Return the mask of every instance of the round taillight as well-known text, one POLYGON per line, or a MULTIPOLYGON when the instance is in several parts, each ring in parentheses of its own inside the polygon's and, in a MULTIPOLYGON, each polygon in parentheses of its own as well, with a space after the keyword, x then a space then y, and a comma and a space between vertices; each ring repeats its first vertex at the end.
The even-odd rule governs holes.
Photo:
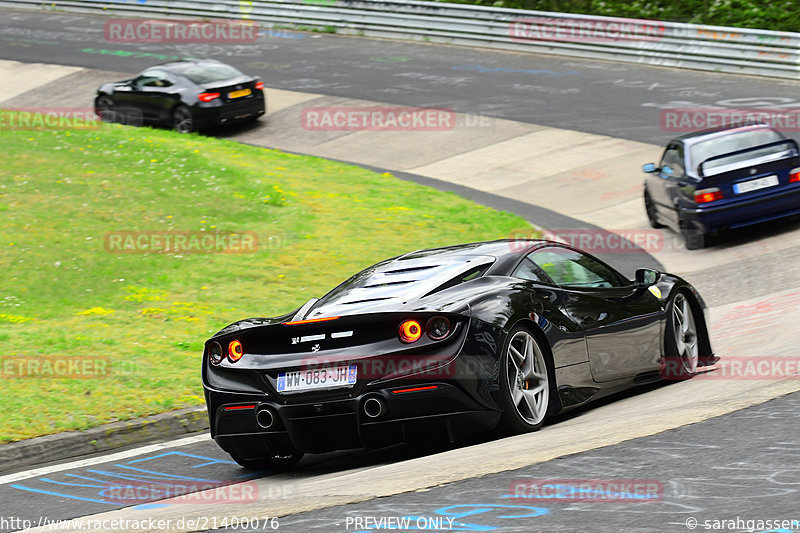
POLYGON ((243 353, 243 348, 241 342, 237 340, 234 340, 229 343, 228 348, 228 357, 231 362, 236 362, 242 357, 243 353))
POLYGON ((209 347, 209 359, 212 364, 217 365, 221 363, 224 357, 222 348, 220 344, 214 341, 209 347))
POLYGON ((400 340, 405 343, 412 343, 418 340, 422 334, 422 328, 417 320, 406 320, 400 325, 398 335, 400 340))
POLYGON ((427 327, 426 327, 428 336, 433 340, 441 340, 448 336, 450 332, 451 325, 448 319, 442 316, 437 316, 430 319, 427 323, 427 327))

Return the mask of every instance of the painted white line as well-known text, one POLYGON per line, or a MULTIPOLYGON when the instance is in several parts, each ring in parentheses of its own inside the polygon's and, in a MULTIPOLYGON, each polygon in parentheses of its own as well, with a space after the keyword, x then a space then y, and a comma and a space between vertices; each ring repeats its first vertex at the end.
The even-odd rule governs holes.
POLYGON ((208 432, 204 434, 156 444, 144 446, 124 451, 101 456, 78 460, 67 463, 62 463, 6 475, 0 477, 0 485, 71 469, 94 465, 106 462, 116 461, 135 456, 142 455, 165 449, 183 446, 211 440, 208 432))

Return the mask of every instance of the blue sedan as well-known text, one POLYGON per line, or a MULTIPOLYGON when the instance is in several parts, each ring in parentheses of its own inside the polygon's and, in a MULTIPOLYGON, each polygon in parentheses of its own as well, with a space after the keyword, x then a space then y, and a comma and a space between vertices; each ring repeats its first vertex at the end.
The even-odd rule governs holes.
POLYGON ((667 144, 659 166, 649 163, 643 166, 646 177, 644 191, 644 202, 650 225, 655 228, 669 226, 683 235, 687 249, 699 249, 705 245, 707 235, 800 213, 800 151, 796 142, 764 124, 750 124, 743 126, 720 128, 692 133, 674 139, 667 144))

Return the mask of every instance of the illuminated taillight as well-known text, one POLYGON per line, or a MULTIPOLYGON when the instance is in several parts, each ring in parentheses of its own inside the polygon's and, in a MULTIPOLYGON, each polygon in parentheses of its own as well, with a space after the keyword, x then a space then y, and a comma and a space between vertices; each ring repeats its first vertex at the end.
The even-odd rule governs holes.
POLYGON ((209 359, 212 364, 217 365, 221 363, 224 357, 222 346, 218 342, 213 342, 209 347, 209 359))
POLYGON ((255 88, 257 90, 262 90, 264 89, 264 85, 263 81, 258 81, 257 83, 256 81, 255 88))
POLYGON ((445 338, 450 332, 450 323, 448 319, 442 316, 437 316, 430 319, 427 323, 426 328, 428 336, 433 340, 440 340, 445 338))
POLYGON ((422 328, 417 320, 406 320, 400 325, 398 335, 400 340, 405 343, 412 343, 418 340, 422 334, 422 328))
POLYGON ((228 357, 231 362, 235 362, 242 358, 243 352, 243 347, 240 341, 236 340, 232 340, 228 346, 228 357))
POLYGON ((789 183, 798 182, 800 182, 800 167, 799 167, 792 169, 789 174, 789 183))
POLYGON ((712 202, 723 199, 724 197, 722 193, 719 189, 714 187, 695 191, 694 196, 695 202, 699 204, 712 202))
POLYGON ((205 92, 207 93, 202 93, 198 94, 198 99, 202 102, 209 102, 217 98, 219 98, 221 93, 217 92, 205 92))

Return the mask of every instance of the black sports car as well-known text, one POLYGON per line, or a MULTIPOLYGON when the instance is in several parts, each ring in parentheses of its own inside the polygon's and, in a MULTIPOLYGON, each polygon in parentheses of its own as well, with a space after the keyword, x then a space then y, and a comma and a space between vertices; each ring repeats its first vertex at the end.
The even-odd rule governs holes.
POLYGON ((185 133, 218 125, 256 119, 265 113, 264 84, 257 78, 243 74, 232 66, 213 60, 184 60, 159 65, 146 69, 132 79, 104 84, 98 89, 95 99, 95 113, 106 122, 119 122, 131 125, 156 124, 172 126, 176 131, 185 133))
POLYGON ((342 283, 320 299, 312 299, 295 311, 279 317, 244 319, 221 330, 205 343, 202 374, 212 436, 240 465, 255 468, 293 465, 304 452, 380 446, 426 438, 453 439, 461 434, 498 428, 510 433, 538 430, 548 416, 627 388, 661 379, 684 379, 695 374, 697 367, 715 363, 708 333, 704 302, 693 287, 679 277, 649 269, 638 269, 633 282, 600 260, 564 244, 547 241, 502 241, 467 244, 413 252, 373 265, 342 283))

